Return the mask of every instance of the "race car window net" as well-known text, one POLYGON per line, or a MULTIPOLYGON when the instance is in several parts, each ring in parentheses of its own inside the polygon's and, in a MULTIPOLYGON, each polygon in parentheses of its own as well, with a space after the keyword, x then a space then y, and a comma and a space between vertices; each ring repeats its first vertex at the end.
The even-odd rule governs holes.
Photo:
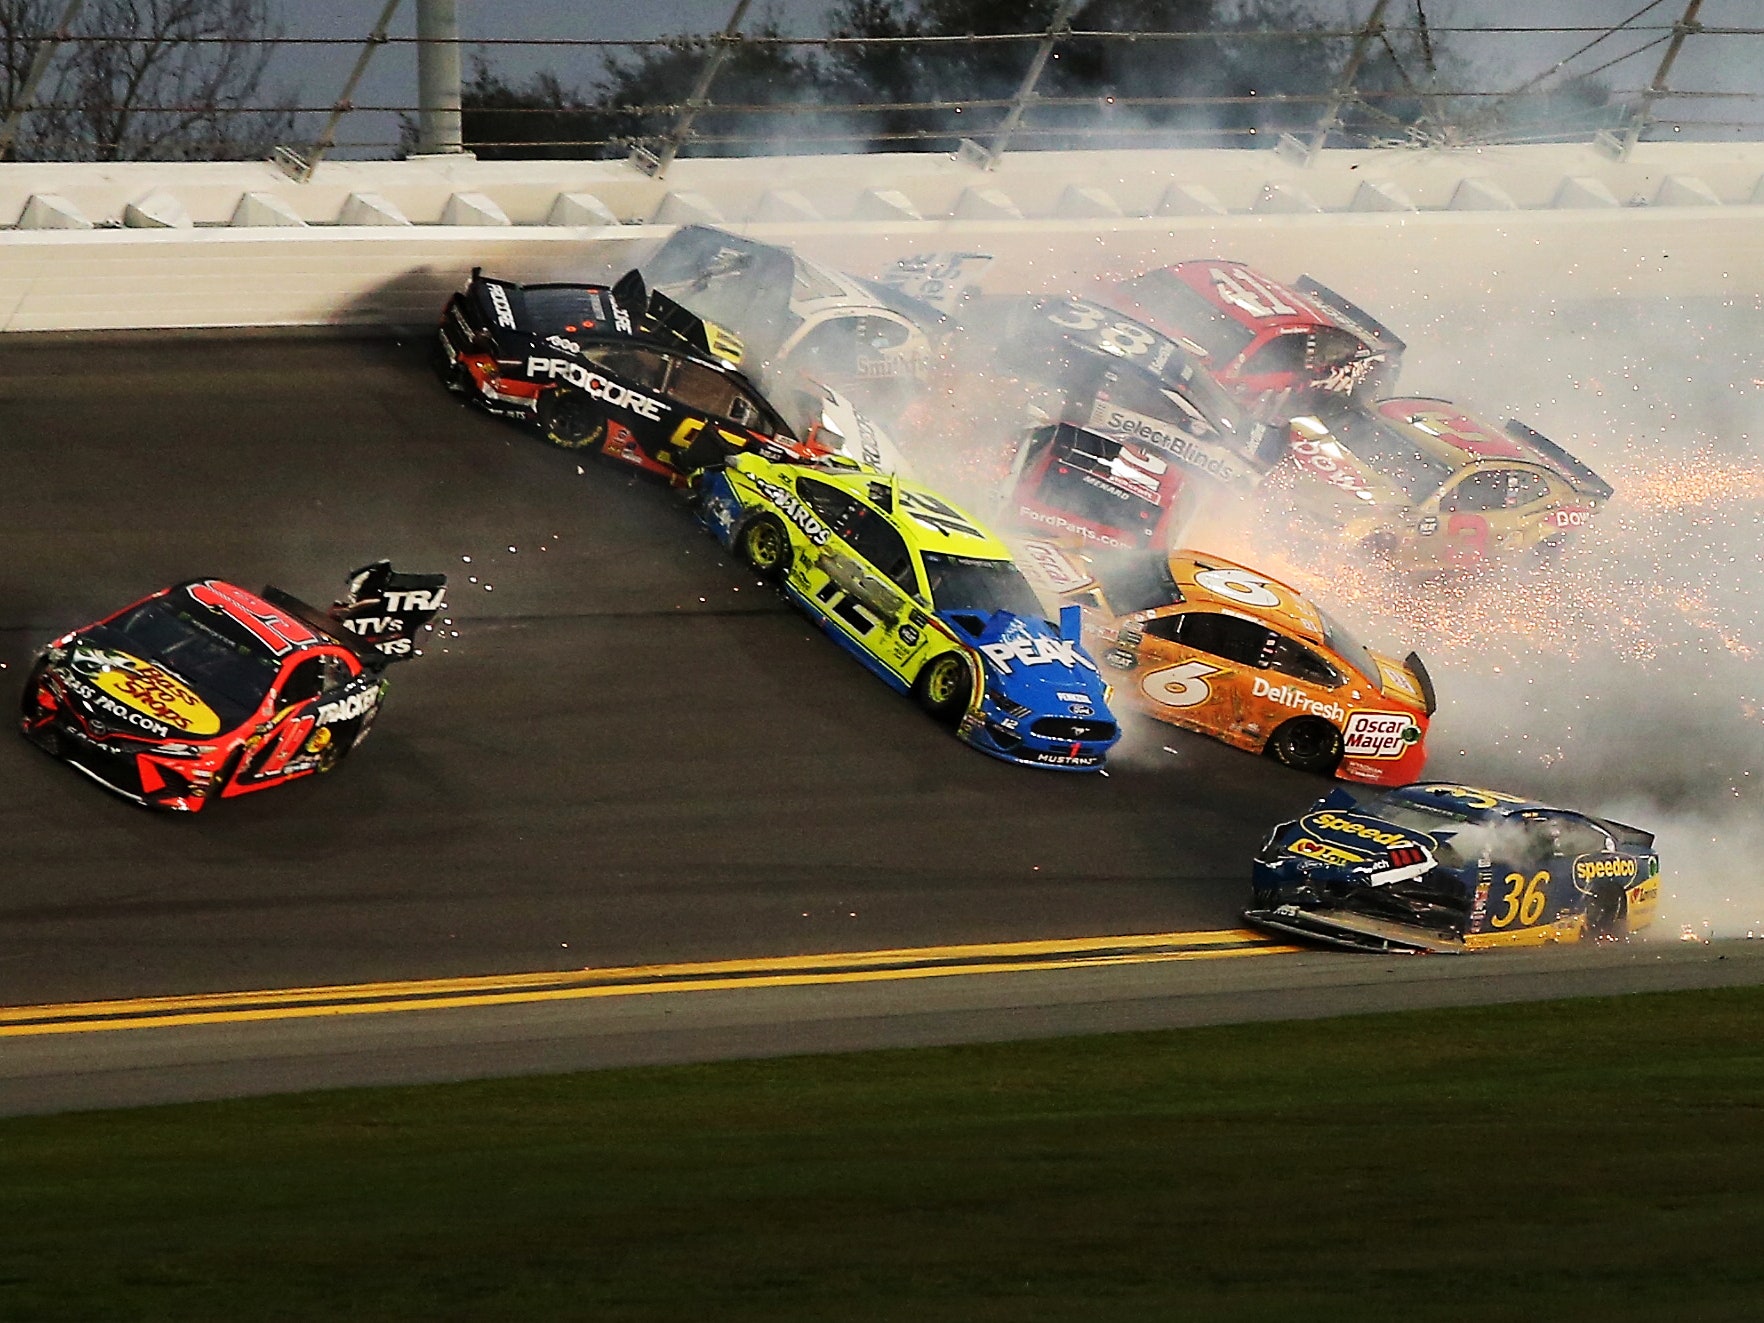
POLYGON ((823 521, 836 532, 843 525, 851 510, 859 506, 856 498, 826 483, 804 476, 799 476, 796 485, 797 493, 823 521))
POLYGON ((917 584, 912 559, 904 540, 880 513, 865 506, 855 504, 844 520, 835 530, 865 560, 889 579, 910 593, 917 593, 917 584))
POLYGON ((1511 505, 1509 470, 1490 470, 1467 475, 1449 492, 1442 497, 1439 507, 1442 513, 1466 512, 1481 513, 1501 511, 1511 505))
POLYGON ((1298 642, 1279 634, 1275 634, 1263 662, 1266 667, 1309 683, 1331 688, 1341 684, 1342 676, 1319 656, 1298 642))
POLYGON ((1183 596, 1171 572, 1167 557, 1159 552, 1099 560, 1090 567, 1112 611, 1117 615, 1125 615, 1182 602, 1183 596))
POLYGON ((1309 338, 1303 332, 1287 332, 1275 336, 1245 362, 1241 370, 1245 375, 1294 374, 1305 371, 1309 338))
POLYGON ((1132 297, 1154 318, 1202 347, 1214 364, 1223 364, 1233 359, 1254 341, 1256 333, 1216 307, 1179 277, 1163 268, 1138 277, 1127 285, 1132 297))
POLYGON ((1333 652, 1354 669, 1377 691, 1383 687, 1378 679, 1379 669, 1369 649, 1344 626, 1327 612, 1318 607, 1318 615, 1323 626, 1325 642, 1333 652))
POLYGON ((1330 419, 1331 430, 1355 458, 1396 485, 1413 501, 1421 501, 1436 492, 1453 473, 1452 466, 1424 451, 1397 428, 1383 424, 1360 409, 1342 411, 1330 419))
POLYGON ((1030 585, 1012 562, 966 557, 928 551, 923 553, 923 562, 932 601, 938 611, 971 611, 986 617, 998 610, 1031 619, 1044 619, 1044 610, 1030 585))
POLYGON ((1326 369, 1342 366, 1351 362, 1361 353, 1364 347, 1359 339, 1347 332, 1338 329, 1325 327, 1315 330, 1312 346, 1312 369, 1326 369))
POLYGON ((223 730, 239 725, 258 708, 278 674, 278 662, 242 629, 221 614, 184 606, 174 606, 164 598, 142 603, 124 615, 91 632, 98 643, 160 665, 194 688, 221 720, 223 730))
POLYGON ((676 401, 687 408, 731 420, 739 425, 769 434, 772 430, 760 409, 730 378, 699 364, 682 359, 676 360, 665 391, 676 401))
POLYGON ((615 345, 596 345, 585 348, 584 356, 627 385, 632 385, 651 390, 660 390, 663 385, 670 359, 656 351, 615 345))

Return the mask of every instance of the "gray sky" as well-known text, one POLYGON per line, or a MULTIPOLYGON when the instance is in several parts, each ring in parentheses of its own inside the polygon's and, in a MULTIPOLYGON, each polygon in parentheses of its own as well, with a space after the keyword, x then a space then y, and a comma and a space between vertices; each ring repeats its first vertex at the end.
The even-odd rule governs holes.
MULTIPOLYGON (((465 39, 642 38, 721 29, 734 6, 729 0, 458 0, 465 39)), ((1646 0, 1423 0, 1429 22, 1437 28, 1455 25, 1606 26, 1619 23, 1642 7, 1646 0)), ((1592 33, 1460 35, 1443 38, 1486 75, 1487 87, 1507 87, 1540 73, 1598 35, 1592 33)), ((1672 87, 1710 91, 1764 91, 1764 37, 1700 35, 1687 41, 1672 74, 1672 87)), ((329 105, 335 100, 357 53, 354 48, 283 47, 275 55, 270 82, 298 93, 303 105, 329 105)), ((271 0, 287 36, 363 37, 377 18, 384 0, 271 0)), ((600 53, 582 47, 467 47, 518 83, 543 68, 556 73, 566 85, 589 87, 600 69, 600 53)), ((356 104, 408 106, 415 100, 415 53, 410 46, 390 45, 378 52, 356 104)), ((789 34, 815 35, 825 31, 828 0, 755 0, 749 21, 770 16, 789 34)), ((1705 0, 1699 19, 1707 26, 1764 26, 1764 5, 1757 0, 1705 0)), ((1764 102, 1709 102, 1698 105, 1666 102, 1666 114, 1764 122, 1764 102)), ((1663 48, 1658 46, 1615 66, 1602 75, 1614 88, 1641 88, 1651 79, 1663 48)), ((1588 70, 1664 35, 1655 32, 1613 36, 1573 62, 1571 69, 1588 70)), ((396 136, 396 116, 359 113, 344 120, 343 141, 386 140, 396 136)), ((1323 18, 1349 25, 1369 12, 1372 0, 1314 0, 1313 9, 1323 18)), ((1669 23, 1682 14, 1685 0, 1664 0, 1638 22, 1669 23)), ((414 36, 416 0, 404 0, 392 35, 414 36)), ((1388 21, 1413 22, 1415 0, 1394 0, 1388 21)), ((351 154, 385 154, 371 149, 351 154)))

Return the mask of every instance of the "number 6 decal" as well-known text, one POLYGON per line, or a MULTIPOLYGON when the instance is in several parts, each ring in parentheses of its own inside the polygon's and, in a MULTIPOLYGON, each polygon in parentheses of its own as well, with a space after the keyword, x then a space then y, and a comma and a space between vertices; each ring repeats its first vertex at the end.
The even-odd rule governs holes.
POLYGON ((1247 605, 1268 608, 1279 606, 1282 598, 1268 587, 1273 581, 1262 576, 1235 569, 1212 569, 1195 574, 1195 582, 1204 588, 1222 597, 1247 605))
POLYGON ((1211 697, 1211 690, 1204 677, 1219 673, 1224 669, 1196 660, 1192 660, 1146 674, 1141 681, 1142 691, 1155 702, 1171 707, 1184 708, 1200 705, 1211 697))

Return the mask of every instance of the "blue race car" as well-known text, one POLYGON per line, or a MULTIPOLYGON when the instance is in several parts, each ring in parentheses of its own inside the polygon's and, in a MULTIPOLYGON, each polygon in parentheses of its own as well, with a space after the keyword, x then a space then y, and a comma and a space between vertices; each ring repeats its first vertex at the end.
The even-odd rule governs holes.
POLYGON ((1254 862, 1253 902, 1244 917, 1257 927, 1318 943, 1355 950, 1456 953, 1491 948, 1615 938, 1638 931, 1653 921, 1659 898, 1659 863, 1651 834, 1633 827, 1502 793, 1447 783, 1420 783, 1382 792, 1339 786, 1300 819, 1277 826, 1254 862))
POLYGON ((1120 735, 1098 667, 1079 642, 1078 610, 1070 608, 1055 629, 1005 547, 968 516, 927 489, 849 461, 810 466, 780 463, 746 452, 699 476, 700 517, 713 534, 764 578, 773 581, 828 634, 895 690, 912 694, 926 711, 979 750, 1007 761, 1066 770, 1097 770, 1120 735))

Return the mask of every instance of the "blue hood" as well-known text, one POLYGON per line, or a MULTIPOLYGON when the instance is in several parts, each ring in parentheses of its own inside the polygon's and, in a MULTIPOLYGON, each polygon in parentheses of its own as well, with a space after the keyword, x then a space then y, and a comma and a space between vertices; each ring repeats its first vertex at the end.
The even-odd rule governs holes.
POLYGON ((1042 715, 1087 716, 1113 721, 1106 704, 1106 685, 1094 661, 1077 641, 1064 638, 1045 621, 998 610, 985 620, 978 634, 968 627, 977 622, 975 612, 950 611, 937 613, 962 636, 974 644, 984 661, 986 686, 990 692, 1042 715), (1088 714, 1074 711, 1081 706, 1092 709, 1088 714))

